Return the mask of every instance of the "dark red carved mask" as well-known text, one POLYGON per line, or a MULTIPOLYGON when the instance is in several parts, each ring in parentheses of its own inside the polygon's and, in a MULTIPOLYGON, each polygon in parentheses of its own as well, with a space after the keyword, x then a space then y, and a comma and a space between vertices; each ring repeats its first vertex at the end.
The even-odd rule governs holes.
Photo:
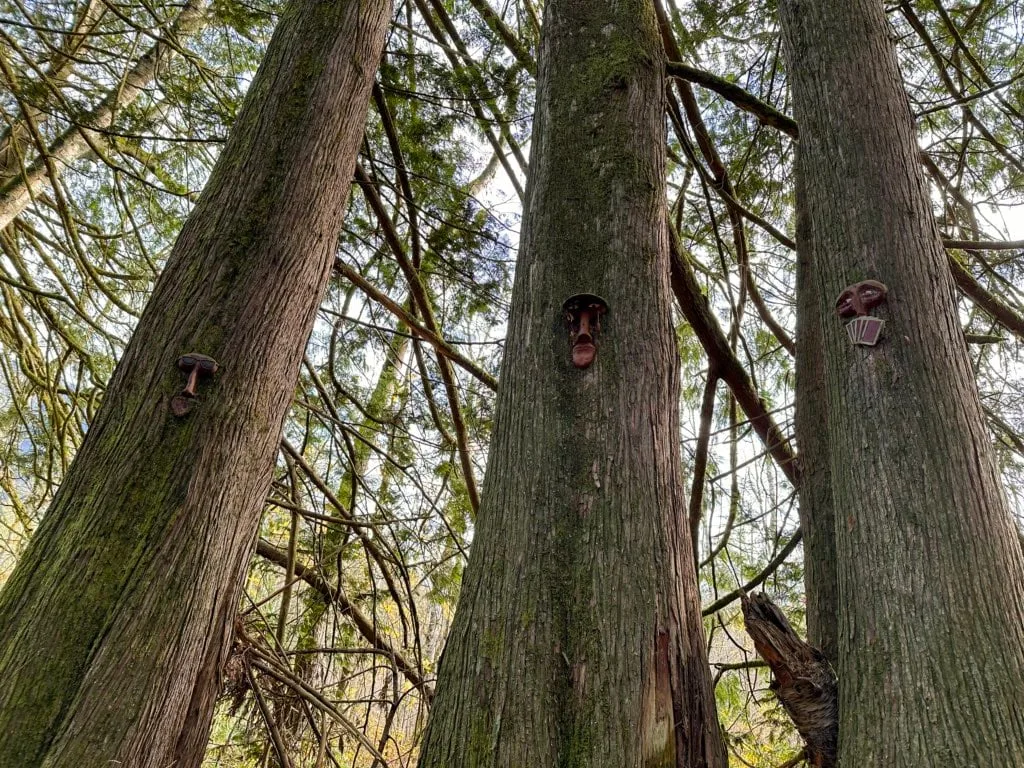
POLYGON ((884 302, 885 302, 888 290, 884 284, 876 280, 865 280, 844 288, 836 301, 836 311, 840 317, 845 318, 867 315, 870 310, 884 302))
POLYGON ((567 299, 562 305, 568 327, 573 365, 579 369, 584 369, 591 365, 596 356, 597 348, 596 342, 600 327, 600 317, 608 311, 608 305, 601 297, 591 294, 578 294, 567 299))

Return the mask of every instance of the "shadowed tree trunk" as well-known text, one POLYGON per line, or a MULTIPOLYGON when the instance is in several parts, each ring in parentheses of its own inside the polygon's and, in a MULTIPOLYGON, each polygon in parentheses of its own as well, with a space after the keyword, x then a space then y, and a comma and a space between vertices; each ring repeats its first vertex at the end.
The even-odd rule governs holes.
POLYGON ((838 600, 836 576, 834 517, 829 459, 829 436, 825 428, 828 418, 828 391, 826 381, 821 319, 818 313, 813 259, 812 232, 806 210, 800 209, 797 218, 797 233, 799 244, 797 267, 797 351, 796 360, 797 390, 795 413, 797 438, 800 454, 799 508, 803 537, 807 632, 809 642, 823 652, 832 664, 836 664, 838 651, 837 622, 838 600))
POLYGON ((678 368, 670 306, 668 250, 664 197, 664 88, 662 54, 653 7, 645 0, 549 0, 546 6, 526 210, 487 477, 472 550, 453 627, 440 666, 438 688, 419 768, 600 766, 725 767, 726 760, 709 680, 680 472, 678 425, 678 368), (597 357, 589 368, 574 368, 562 305, 568 296, 596 292, 609 303, 597 337, 597 357))
POLYGON ((136 768, 200 765, 237 603, 304 346, 331 268, 375 72, 390 14, 389 2, 297 0, 287 7, 229 140, 205 190, 184 228, 106 393, 106 399, 39 530, 0 597, 0 761, 2 765, 62 767, 117 764, 136 768), (194 350, 219 360, 221 373, 199 383, 199 396, 185 416, 172 415, 170 401, 185 383, 176 358, 194 350))
POLYGON ((840 690, 839 764, 863 768, 1024 765, 1024 565, 1000 485, 954 301, 954 289, 918 163, 913 126, 880 0, 850 0, 833 3, 786 0, 780 4, 800 136, 797 163, 802 214, 806 219, 801 257, 813 264, 815 301, 822 329, 839 604, 838 671, 840 690), (835 311, 835 300, 844 287, 869 278, 888 285, 888 302, 873 311, 887 323, 877 347, 852 346, 835 311))

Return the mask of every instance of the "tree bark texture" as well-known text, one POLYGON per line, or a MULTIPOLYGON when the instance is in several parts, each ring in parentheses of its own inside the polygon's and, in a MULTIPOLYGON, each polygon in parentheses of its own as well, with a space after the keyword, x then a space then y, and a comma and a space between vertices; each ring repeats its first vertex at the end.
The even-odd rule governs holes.
POLYGON ((105 402, 39 530, 0 597, 0 765, 60 767, 115 764, 141 768, 200 764, 244 575, 305 344, 332 265, 372 86, 390 14, 389 2, 297 0, 287 7, 226 147, 193 214, 186 223, 106 393, 105 402), (220 362, 221 374, 200 383, 198 399, 185 417, 173 416, 168 403, 186 383, 175 359, 194 350, 220 362))
POLYGON ((813 289, 822 326, 839 607, 840 765, 863 767, 1024 766, 1024 564, 1000 485, 954 301, 954 289, 920 169, 912 121, 880 0, 829 2, 783 1, 780 6, 800 135, 797 162, 801 209, 810 230, 800 245, 815 274, 813 289), (855 347, 849 342, 833 305, 843 287, 870 277, 888 285, 888 301, 873 312, 887 322, 878 347, 855 347))
POLYGON ((440 667, 437 692, 419 768, 704 766, 724 768, 726 759, 709 679, 681 480, 678 438, 678 366, 671 315, 664 183, 663 60, 653 7, 645 0, 549 0, 545 12, 527 201, 488 471, 472 549, 453 626, 440 667), (596 293, 608 301, 592 366, 574 369, 562 301, 577 293, 596 293))
MULTIPOLYGON (((797 217, 798 252, 797 257, 797 309, 796 400, 795 417, 800 466, 799 505, 804 554, 804 575, 808 640, 836 665, 838 657, 838 599, 835 548, 834 515, 831 483, 828 433, 823 427, 828 421, 828 394, 822 333, 822 320, 818 312, 813 254, 813 234, 806 208, 798 206, 797 217)), ((798 199, 802 199, 801 179, 797 178, 798 199)))

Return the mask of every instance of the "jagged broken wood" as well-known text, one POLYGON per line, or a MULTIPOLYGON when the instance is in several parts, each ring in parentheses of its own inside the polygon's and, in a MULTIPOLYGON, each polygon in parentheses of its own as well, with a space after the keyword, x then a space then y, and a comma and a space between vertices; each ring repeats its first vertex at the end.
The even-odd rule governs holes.
POLYGON ((769 687, 776 695, 806 743, 806 757, 812 768, 833 768, 837 763, 838 695, 836 675, 828 661, 820 651, 799 638, 780 609, 763 592, 750 596, 742 595, 742 608, 747 631, 753 640, 756 650, 772 670, 773 679, 769 687))

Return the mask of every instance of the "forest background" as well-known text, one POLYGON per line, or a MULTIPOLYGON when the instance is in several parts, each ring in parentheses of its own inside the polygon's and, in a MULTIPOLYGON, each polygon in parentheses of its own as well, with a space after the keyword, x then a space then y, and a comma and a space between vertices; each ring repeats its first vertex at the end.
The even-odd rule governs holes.
MULTIPOLYGON (((238 649, 257 661, 232 667, 209 747, 208 765, 266 765, 274 738, 285 741, 297 764, 374 765, 367 742, 397 765, 414 764, 436 664, 456 600, 483 473, 526 174, 540 8, 526 0, 505 5, 420 0, 398 4, 377 80, 336 269, 306 354, 240 612, 238 649), (438 331, 416 319, 411 290, 428 293, 438 331), (417 286, 397 266, 397 254, 417 264, 417 286)), ((215 159, 276 21, 276 3, 5 2, 0 3, 0 101, 5 123, 0 153, 0 497, 0 580, 10 574, 74 456, 161 265, 215 159)), ((682 447, 719 712, 736 765, 775 766, 789 761, 800 749, 739 624, 739 589, 765 588, 799 625, 803 609, 802 571, 791 457, 796 442, 765 448, 766 434, 792 435, 794 288, 792 150, 789 100, 773 3, 664 5, 680 64, 669 70, 680 78, 667 116, 669 204, 689 272, 715 317, 678 319, 677 338, 683 368, 682 447)), ((1011 505, 1019 516, 1023 418, 1019 358, 1024 315, 1019 285, 1022 116, 1019 5, 984 2, 953 5, 901 1, 887 9, 960 302, 960 312, 1011 505)))

